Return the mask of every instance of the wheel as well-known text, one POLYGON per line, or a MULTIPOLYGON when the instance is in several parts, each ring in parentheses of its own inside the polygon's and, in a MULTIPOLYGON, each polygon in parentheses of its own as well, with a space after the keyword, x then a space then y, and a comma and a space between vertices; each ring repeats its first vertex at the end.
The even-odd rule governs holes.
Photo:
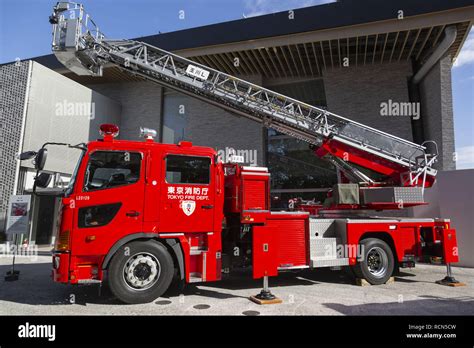
POLYGON ((393 253, 389 245, 382 240, 374 238, 370 238, 361 241, 360 243, 363 251, 363 260, 359 262, 352 268, 356 276, 356 277, 364 279, 371 284, 378 285, 386 283, 391 276, 394 270, 394 258, 393 253))
POLYGON ((159 297, 169 288, 174 272, 174 266, 172 258, 164 245, 157 241, 153 240, 147 241, 135 241, 122 246, 113 257, 109 266, 108 281, 112 293, 121 301, 129 304, 146 303, 150 302, 159 297))

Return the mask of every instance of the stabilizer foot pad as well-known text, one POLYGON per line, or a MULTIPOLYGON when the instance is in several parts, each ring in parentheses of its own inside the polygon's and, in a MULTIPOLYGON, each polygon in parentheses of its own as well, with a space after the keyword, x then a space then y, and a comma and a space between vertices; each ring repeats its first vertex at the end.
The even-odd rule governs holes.
POLYGON ((4 280, 7 281, 16 281, 20 278, 19 277, 18 275, 8 275, 4 277, 4 280))
POLYGON ((435 283, 446 286, 455 287, 466 286, 466 284, 461 282, 451 282, 443 280, 439 280, 435 283))
POLYGON ((4 279, 6 281, 17 281, 19 278, 19 271, 8 271, 5 276, 4 279))
POLYGON ((251 301, 260 305, 271 304, 278 304, 283 302, 282 300, 278 298, 270 299, 271 300, 260 299, 255 296, 250 296, 249 298, 251 301))
MULTIPOLYGON (((370 284, 367 280, 360 278, 356 278, 356 285, 361 286, 370 286, 373 284, 370 284)), ((396 282, 394 277, 390 277, 385 284, 388 284, 396 282)))

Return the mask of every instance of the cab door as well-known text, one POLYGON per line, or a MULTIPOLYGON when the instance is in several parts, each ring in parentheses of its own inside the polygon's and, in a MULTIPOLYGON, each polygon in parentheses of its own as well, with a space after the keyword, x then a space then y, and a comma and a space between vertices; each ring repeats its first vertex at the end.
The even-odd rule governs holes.
POLYGON ((213 161, 213 156, 189 155, 183 155, 178 153, 168 152, 163 155, 163 173, 161 185, 161 194, 160 217, 159 228, 160 232, 210 232, 214 230, 215 199, 215 179, 213 161))
POLYGON ((144 153, 139 151, 121 151, 97 150, 87 156, 85 167, 80 178, 74 199, 74 224, 72 236, 72 247, 75 255, 88 254, 105 254, 116 241, 128 234, 143 231, 144 181, 145 166, 144 153))

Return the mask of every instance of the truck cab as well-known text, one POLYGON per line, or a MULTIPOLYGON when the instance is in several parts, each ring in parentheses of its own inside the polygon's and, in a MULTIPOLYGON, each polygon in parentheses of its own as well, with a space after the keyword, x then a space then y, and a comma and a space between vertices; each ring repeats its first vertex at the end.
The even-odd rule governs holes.
POLYGON ((196 146, 184 141, 175 145, 155 143, 150 136, 143 142, 115 140, 118 129, 108 125, 100 128, 104 138, 89 143, 79 162, 67 194, 62 198, 61 221, 53 258, 53 279, 59 282, 82 283, 101 282, 104 277, 104 271, 117 263, 124 262, 121 268, 124 289, 144 293, 161 277, 165 278, 163 288, 167 288, 174 273, 188 282, 197 281, 207 281, 220 279, 220 236, 223 218, 223 179, 222 164, 218 163, 216 151, 212 148, 196 146), (145 243, 152 245, 151 251, 141 253, 137 251, 145 243))

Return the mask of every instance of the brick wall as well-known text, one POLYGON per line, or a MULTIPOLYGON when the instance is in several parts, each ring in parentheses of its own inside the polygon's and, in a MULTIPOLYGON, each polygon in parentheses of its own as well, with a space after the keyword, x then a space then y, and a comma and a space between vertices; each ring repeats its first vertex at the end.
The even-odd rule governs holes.
MULTIPOLYGON (((379 64, 326 70, 323 76, 328 110, 340 115, 411 141, 413 140, 411 118, 407 116, 381 116, 381 103, 391 101, 404 103, 409 102, 408 81, 412 74, 411 62, 406 61, 389 64, 379 64)), ((258 153, 258 164, 263 166, 266 152, 262 128, 258 123, 235 116, 229 112, 190 97, 186 97, 186 137, 197 145, 205 145, 223 149, 227 146, 237 149, 256 149, 258 153)), ((441 153, 439 165, 440 169, 453 169, 454 133, 453 126, 451 84, 451 67, 449 58, 445 58, 435 66, 420 85, 421 110, 425 131, 425 138, 437 142, 441 153)), ((121 139, 138 139, 138 132, 140 125, 160 130, 161 100, 162 91, 160 86, 149 82, 133 82, 117 84, 97 84, 90 87, 120 102, 122 107, 121 139)), ((260 76, 242 77, 258 84, 263 83, 260 76)))
MULTIPOLYGON (((237 150, 257 150, 257 165, 264 165, 265 149, 262 126, 258 123, 235 115, 220 108, 188 96, 183 96, 185 111, 184 115, 186 124, 186 140, 192 141, 195 145, 208 146, 223 150, 227 147, 231 147, 237 150)), ((122 107, 120 138, 130 140, 138 139, 138 131, 140 126, 156 129, 159 132, 161 128, 160 117, 162 104, 161 99, 162 95, 161 86, 148 82, 131 82, 119 84, 103 84, 89 85, 89 87, 121 103, 122 107)), ((261 84, 261 76, 246 76, 242 78, 254 83, 261 84)))
POLYGON ((161 111, 161 101, 162 87, 156 84, 149 82, 131 82, 127 83, 122 83, 100 84, 89 85, 88 87, 120 103, 122 107, 121 113, 120 134, 119 138, 125 140, 140 140, 139 133, 140 127, 145 127, 155 129, 158 131, 161 129, 160 117, 161 111))
POLYGON ((455 149, 455 143, 453 117, 452 86, 451 83, 451 56, 446 56, 439 61, 430 71, 425 77, 419 85, 422 108, 422 113, 425 138, 428 140, 435 140, 438 146, 439 154, 437 168, 444 170, 454 170, 456 167, 453 157, 455 149))
POLYGON ((395 102, 409 102, 407 79, 413 73, 409 62, 382 65, 370 64, 364 66, 341 68, 325 71, 323 77, 324 79, 328 110, 345 117, 408 140, 413 140, 410 116, 381 116, 381 103, 386 102, 390 99, 395 102))

